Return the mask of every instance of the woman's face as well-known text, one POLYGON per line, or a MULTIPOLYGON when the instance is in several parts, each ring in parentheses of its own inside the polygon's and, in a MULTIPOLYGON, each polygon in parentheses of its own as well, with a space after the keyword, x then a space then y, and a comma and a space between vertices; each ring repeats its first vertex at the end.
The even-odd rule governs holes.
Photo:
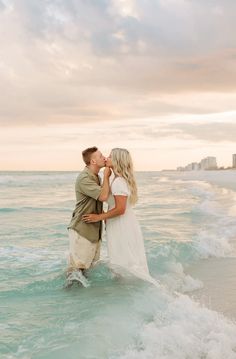
POLYGON ((112 164, 111 155, 111 153, 107 158, 106 162, 106 166, 109 167, 113 168, 112 164))

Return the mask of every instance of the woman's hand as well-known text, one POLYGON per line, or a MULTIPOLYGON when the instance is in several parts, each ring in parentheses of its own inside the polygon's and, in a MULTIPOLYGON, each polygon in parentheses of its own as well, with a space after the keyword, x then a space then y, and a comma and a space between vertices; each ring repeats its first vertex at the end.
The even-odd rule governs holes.
POLYGON ((100 215, 98 214, 87 214, 82 216, 82 220, 86 223, 93 223, 101 221, 100 215))

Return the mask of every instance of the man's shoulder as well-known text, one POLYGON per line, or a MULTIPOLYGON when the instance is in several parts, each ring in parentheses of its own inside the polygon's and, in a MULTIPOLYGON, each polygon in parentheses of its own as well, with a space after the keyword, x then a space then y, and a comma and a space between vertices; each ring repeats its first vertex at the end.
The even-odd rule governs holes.
POLYGON ((78 184, 80 183, 87 179, 88 178, 88 174, 87 172, 83 170, 84 171, 81 171, 78 175, 76 179, 76 185, 80 185, 78 184))
POLYGON ((76 181, 77 179, 77 181, 81 179, 86 178, 90 175, 88 173, 85 169, 81 171, 78 175, 76 181))
POLYGON ((95 183, 96 181, 96 179, 94 175, 85 167, 84 170, 81 171, 78 175, 76 180, 76 184, 79 185, 81 183, 83 183, 89 180, 94 180, 95 183))

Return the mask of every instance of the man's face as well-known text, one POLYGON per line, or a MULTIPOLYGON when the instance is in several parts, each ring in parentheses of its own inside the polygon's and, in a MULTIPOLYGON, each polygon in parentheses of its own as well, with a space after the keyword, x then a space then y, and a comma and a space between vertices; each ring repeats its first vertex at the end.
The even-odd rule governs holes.
POLYGON ((111 167, 112 169, 113 165, 112 167, 111 153, 107 158, 106 161, 106 165, 107 167, 111 167))
POLYGON ((91 159, 91 164, 95 164, 100 168, 104 167, 106 164, 106 159, 98 149, 97 151, 92 154, 91 159))

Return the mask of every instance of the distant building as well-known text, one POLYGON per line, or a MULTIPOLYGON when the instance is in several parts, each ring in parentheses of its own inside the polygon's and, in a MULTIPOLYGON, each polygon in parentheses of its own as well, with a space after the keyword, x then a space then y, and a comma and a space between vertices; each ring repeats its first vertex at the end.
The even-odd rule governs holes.
POLYGON ((200 167, 199 163, 195 162, 193 162, 192 165, 192 170, 199 170, 200 168, 200 167))
POLYGON ((217 166, 216 157, 207 157, 203 159, 202 159, 200 163, 200 169, 203 170, 210 170, 217 169, 217 166))
MULTIPOLYGON (((189 164, 184 167, 177 167, 177 171, 189 171, 208 170, 213 170, 218 168, 217 165, 216 157, 207 157, 203 159, 202 159, 200 163, 194 162, 193 162, 189 164)), ((236 167, 236 153, 233 158, 233 161, 235 161, 235 169, 236 167)))
POLYGON ((233 154, 232 157, 232 167, 235 168, 236 168, 236 154, 233 154))
POLYGON ((177 167, 177 171, 184 171, 186 169, 183 167, 177 167))
POLYGON ((186 171, 192 171, 192 164, 188 164, 185 168, 186 171))
POLYGON ((197 162, 194 162, 189 164, 185 167, 186 172, 187 171, 192 171, 199 170, 199 164, 197 162))

